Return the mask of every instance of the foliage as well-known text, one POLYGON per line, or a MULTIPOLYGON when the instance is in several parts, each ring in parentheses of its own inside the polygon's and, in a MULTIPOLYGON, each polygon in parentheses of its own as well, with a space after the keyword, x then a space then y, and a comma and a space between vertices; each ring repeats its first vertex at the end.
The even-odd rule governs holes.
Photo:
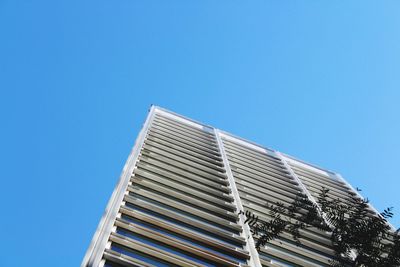
POLYGON ((307 228, 314 227, 331 233, 331 240, 336 257, 331 263, 332 266, 348 266, 383 267, 400 266, 400 235, 399 230, 393 231, 388 224, 386 220, 393 216, 392 208, 388 208, 378 215, 370 211, 368 205, 368 200, 364 199, 354 198, 354 203, 346 202, 342 200, 329 198, 329 189, 322 188, 317 200, 318 206, 309 199, 307 195, 300 194, 296 198, 290 205, 286 206, 282 203, 278 202, 274 204, 267 204, 270 218, 268 221, 262 221, 250 211, 242 212, 246 217, 245 223, 248 223, 252 232, 253 236, 257 237, 256 248, 259 249, 268 242, 278 237, 284 232, 290 233, 296 242, 301 243, 302 231, 307 228))

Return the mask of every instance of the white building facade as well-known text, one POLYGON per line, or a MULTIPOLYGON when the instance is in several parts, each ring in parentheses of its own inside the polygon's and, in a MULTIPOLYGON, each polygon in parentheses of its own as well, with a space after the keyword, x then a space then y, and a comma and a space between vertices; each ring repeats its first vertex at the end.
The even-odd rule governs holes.
POLYGON ((286 204, 292 203, 298 194, 305 194, 314 202, 322 186, 329 189, 329 196, 347 201, 353 201, 352 196, 357 197, 358 193, 338 174, 306 163, 279 152, 256 144, 158 107, 152 106, 105 211, 83 261, 81 266, 198 266, 250 266, 254 267, 269 266, 328 266, 334 254, 330 242, 329 233, 310 228, 303 231, 300 245, 293 241, 290 233, 285 233, 257 251, 255 247, 256 237, 252 236, 248 225, 244 223, 246 218, 239 211, 250 210, 261 220, 268 220, 270 216, 267 204, 279 202, 286 204))

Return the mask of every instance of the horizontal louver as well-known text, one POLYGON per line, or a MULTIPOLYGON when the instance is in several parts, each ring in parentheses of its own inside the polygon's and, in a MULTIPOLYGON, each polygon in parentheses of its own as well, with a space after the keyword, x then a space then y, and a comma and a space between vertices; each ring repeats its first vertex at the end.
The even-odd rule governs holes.
POLYGON ((104 254, 106 265, 147 266, 244 266, 250 255, 244 250, 245 240, 241 236, 242 228, 238 223, 238 218, 218 146, 214 134, 156 114, 148 131, 119 212, 120 216, 114 222, 115 231, 110 236, 111 244, 104 254))
MULTIPOLYGON (((303 192, 300 187, 290 173, 286 168, 281 159, 269 153, 256 150, 227 139, 223 139, 224 149, 227 155, 229 163, 241 200, 244 209, 251 211, 262 221, 271 220, 269 205, 280 202, 288 206, 295 200, 296 196, 303 192)), ((260 249, 259 254, 261 262, 263 266, 294 266, 329 266, 329 260, 333 257, 333 252, 328 234, 317 229, 308 229, 302 231, 301 245, 297 245, 289 233, 284 232, 280 238, 271 241, 264 247, 260 249)))

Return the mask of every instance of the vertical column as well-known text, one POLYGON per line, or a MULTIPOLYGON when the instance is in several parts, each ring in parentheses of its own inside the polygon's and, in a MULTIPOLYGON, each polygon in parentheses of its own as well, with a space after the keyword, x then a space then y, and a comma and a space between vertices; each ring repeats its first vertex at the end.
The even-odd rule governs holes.
MULTIPOLYGON (((214 129, 214 130, 218 145, 225 168, 229 183, 237 210, 235 211, 244 211, 243 207, 234 179, 227 157, 221 138, 220 132, 218 129, 214 129)), ((255 244, 249 225, 244 223, 246 218, 245 218, 244 214, 239 214, 239 222, 238 224, 242 226, 243 230, 243 234, 246 240, 246 248, 249 252, 250 256, 250 261, 249 265, 252 267, 262 267, 259 258, 258 253, 255 247, 255 244)))
POLYGON ((317 208, 318 213, 320 217, 324 219, 324 221, 327 225, 331 226, 330 222, 327 219, 325 215, 322 211, 319 205, 315 199, 307 189, 303 183, 297 175, 290 166, 283 155, 280 152, 276 151, 275 154, 279 157, 290 174, 299 185, 299 186, 304 194, 305 194, 312 203, 314 203, 317 208))
POLYGON ((119 208, 123 200, 131 176, 133 172, 146 136, 147 132, 155 113, 155 108, 153 105, 150 109, 149 113, 132 150, 127 160, 122 172, 118 183, 112 194, 98 227, 93 237, 90 245, 86 253, 82 262, 81 267, 92 266, 98 267, 102 262, 102 256, 105 248, 106 248, 110 234, 113 230, 114 222, 118 214, 119 208))

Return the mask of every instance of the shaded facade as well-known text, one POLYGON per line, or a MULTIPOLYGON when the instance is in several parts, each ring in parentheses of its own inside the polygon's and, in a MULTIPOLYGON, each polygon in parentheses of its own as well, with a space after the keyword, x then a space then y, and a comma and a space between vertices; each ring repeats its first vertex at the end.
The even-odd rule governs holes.
POLYGON ((252 235, 243 215, 239 211, 250 210, 262 220, 270 219, 267 203, 291 203, 299 193, 305 194, 314 202, 322 185, 330 190, 331 197, 351 202, 358 194, 340 175, 308 164, 276 151, 266 148, 211 127, 157 107, 153 106, 138 137, 83 261, 81 266, 255 266, 329 266, 329 261, 334 254, 330 244, 329 234, 313 228, 303 230, 301 245, 296 244, 289 233, 283 233, 281 237, 270 242, 258 252, 255 248, 256 239, 252 235))

